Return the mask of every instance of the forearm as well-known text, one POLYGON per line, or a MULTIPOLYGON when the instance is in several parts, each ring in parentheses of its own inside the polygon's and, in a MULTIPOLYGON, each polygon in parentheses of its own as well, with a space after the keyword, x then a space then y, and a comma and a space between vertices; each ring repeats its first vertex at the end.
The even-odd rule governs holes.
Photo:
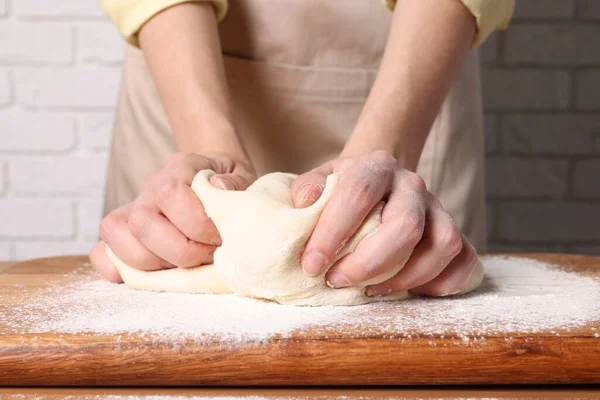
POLYGON ((376 150, 387 150, 393 152, 401 163, 408 169, 415 170, 428 134, 444 99, 468 51, 476 30, 476 25, 472 16, 459 0, 398 0, 395 11, 385 51, 377 77, 353 132, 342 154, 348 156, 376 150))
POLYGON ((217 155, 226 155, 236 159, 247 159, 236 132, 224 70, 214 9, 210 3, 182 3, 157 14, 142 27, 139 33, 139 42, 158 90, 178 146, 180 151, 191 152, 208 156, 217 155))

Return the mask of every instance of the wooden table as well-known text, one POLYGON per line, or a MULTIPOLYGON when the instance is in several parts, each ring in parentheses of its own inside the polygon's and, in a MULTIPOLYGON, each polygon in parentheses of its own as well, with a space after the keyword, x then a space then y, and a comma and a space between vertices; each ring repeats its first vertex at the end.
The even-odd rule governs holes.
POLYGON ((59 400, 71 395, 73 399, 84 400, 145 400, 157 400, 157 396, 164 400, 203 399, 216 399, 223 397, 229 400, 249 398, 255 400, 264 398, 274 400, 336 399, 340 400, 395 399, 399 400, 410 399, 453 400, 464 399, 473 400, 515 400, 519 399, 544 400, 549 399, 576 400, 600 400, 600 388, 589 386, 537 386, 527 387, 506 386, 502 387, 473 387, 429 388, 425 387, 411 388, 257 388, 209 389, 119 388, 115 389, 101 388, 0 388, 0 400, 59 400))
MULTIPOLYGON (((113 361, 122 355, 109 345, 99 348, 89 357, 76 353, 80 346, 91 345, 75 337, 61 343, 72 347, 59 349, 78 355, 77 363, 61 363, 59 358, 53 357, 48 358, 48 352, 39 352, 39 342, 36 351, 28 347, 3 352, 0 347, 0 384, 29 384, 40 385, 50 377, 51 384, 84 386, 92 384, 99 384, 104 386, 128 384, 139 385, 157 384, 157 378, 169 376, 168 371, 174 366, 160 359, 160 353, 138 349, 119 361, 125 364, 119 376, 103 374, 101 367, 103 356, 113 361), (133 367, 137 371, 151 372, 144 379, 136 380, 132 374, 126 372, 133 367), (27 354, 33 355, 30 361, 21 363, 27 354), (77 379, 73 379, 72 373, 80 374, 77 379), (167 375, 159 373, 167 368, 167 375), (32 372, 35 368, 37 379, 32 372)), ((599 388, 595 386, 548 386, 526 387, 505 386, 501 387, 428 388, 360 389, 356 388, 338 389, 224 389, 217 390, 197 389, 97 389, 88 388, 66 389, 42 389, 0 388, 0 399, 8 398, 9 394, 19 394, 27 396, 42 395, 58 398, 66 393, 91 396, 112 395, 142 395, 217 396, 263 395, 271 398, 286 397, 293 393, 297 396, 311 396, 321 394, 328 398, 343 395, 349 398, 368 395, 377 398, 387 397, 406 398, 418 397, 425 398, 455 399, 459 397, 512 399, 521 398, 600 398, 599 388)), ((575 330, 571 336, 566 335, 558 339, 552 335, 534 338, 535 342, 531 343, 531 337, 524 337, 507 347, 506 343, 494 342, 494 338, 488 338, 489 351, 486 358, 500 364, 514 361, 517 354, 521 360, 528 357, 539 360, 544 358, 540 352, 544 349, 557 349, 560 355, 576 361, 566 382, 600 382, 600 350, 597 339, 593 341, 593 332, 584 330, 575 330), (587 370, 589 374, 577 380, 577 374, 587 370)), ((39 260, 18 265, 0 263, 0 288, 2 284, 2 273, 14 276, 25 271, 29 274, 64 274, 87 260, 82 257, 39 260)), ((592 276, 600 276, 600 258, 560 255, 529 255, 534 258, 558 264, 561 268, 592 276)), ((334 336, 325 342, 317 342, 325 347, 300 346, 298 356, 305 360, 315 360, 315 351, 319 354, 345 354, 348 348, 363 344, 344 341, 337 343, 334 336), (335 350, 341 344, 342 353, 335 350)), ((386 373, 394 380, 402 382, 398 369, 402 367, 395 357, 386 356, 392 348, 379 353, 381 363, 371 366, 371 371, 376 374, 386 373)), ((209 352, 193 353, 194 357, 183 360, 183 364, 191 362, 213 363, 211 368, 222 366, 223 358, 209 352)), ((357 354, 357 358, 343 371, 337 370, 335 374, 348 373, 359 384, 379 384, 387 382, 370 381, 351 374, 364 355, 357 354)), ((294 376, 288 368, 287 373, 292 383, 309 376, 311 384, 322 384, 317 375, 304 371, 294 376)), ((266 355, 270 363, 259 372, 264 373, 278 364, 272 358, 273 348, 270 352, 256 354, 264 363, 266 355)), ((388 348, 381 338, 368 338, 368 348, 388 348)), ((456 376, 446 383, 487 383, 471 376, 465 381, 455 380, 456 376)), ((437 365, 451 373, 453 364, 438 360, 433 362, 437 365)), ((190 384, 174 375, 172 380, 167 380, 168 385, 190 384)), ((546 364, 549 372, 558 359, 550 357, 546 364)), ((336 367, 320 356, 321 363, 328 369, 336 367)), ((297 337, 285 344, 289 354, 290 346, 303 337, 297 337)), ((249 382, 246 377, 232 383, 244 385, 249 382)), ((457 371, 465 366, 463 361, 453 366, 457 371)), ((203 384, 215 384, 219 382, 209 378, 203 384)), ((285 384, 286 380, 273 379, 275 384, 285 384)), ((417 351, 411 357, 423 357, 422 351, 417 351)), ((524 376, 523 382, 536 382, 532 380, 524 376)), ((106 339, 110 345, 110 338, 96 338, 101 342, 106 339)), ((264 380, 259 380, 258 384, 269 384, 264 380)), ((496 383, 511 383, 509 379, 496 383)), ((48 338, 47 344, 51 346, 52 338, 48 338)), ((402 383, 420 384, 424 381, 402 383)), ((503 369, 509 372, 512 364, 503 369)), ((414 374, 417 364, 410 372, 414 374)), ((342 384, 352 384, 351 380, 342 384)))

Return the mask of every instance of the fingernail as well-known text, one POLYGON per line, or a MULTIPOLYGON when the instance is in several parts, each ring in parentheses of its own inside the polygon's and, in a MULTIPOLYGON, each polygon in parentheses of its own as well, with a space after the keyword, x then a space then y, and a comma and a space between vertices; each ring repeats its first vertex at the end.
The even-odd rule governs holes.
POLYGON ((218 184, 221 189, 228 190, 235 190, 235 189, 234 185, 228 180, 220 177, 216 179, 218 184))
POLYGON ((215 246, 219 246, 222 245, 222 240, 220 236, 218 235, 214 237, 213 237, 210 243, 215 246))
POLYGON ((453 296, 458 294, 462 291, 459 289, 453 289, 455 290, 451 290, 442 295, 442 297, 451 296, 453 296))
POLYGON ((350 282, 346 276, 340 271, 334 271, 329 275, 327 280, 329 284, 335 288, 340 288, 350 286, 350 282))
POLYGON ((309 183, 304 185, 299 189, 297 198, 299 199, 298 206, 302 206, 307 203, 307 202, 310 198, 310 194, 312 190, 312 184, 309 183))
POLYGON ((381 296, 388 294, 392 292, 392 288, 390 286, 386 285, 381 285, 377 286, 370 286, 366 288, 365 293, 366 295, 370 297, 381 296))
POLYGON ((327 262, 325 258, 321 252, 317 251, 312 251, 306 255, 303 259, 302 263, 302 267, 305 273, 311 276, 315 276, 321 273, 327 262))

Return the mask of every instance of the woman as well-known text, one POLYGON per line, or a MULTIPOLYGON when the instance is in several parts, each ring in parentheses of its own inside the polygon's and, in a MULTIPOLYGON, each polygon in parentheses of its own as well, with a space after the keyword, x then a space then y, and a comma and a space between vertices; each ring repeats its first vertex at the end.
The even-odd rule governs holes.
POLYGON ((295 206, 307 207, 319 197, 327 174, 341 172, 340 184, 321 217, 302 255, 302 269, 312 276, 324 271, 373 206, 382 200, 386 201, 379 230, 352 253, 335 264, 325 277, 336 289, 365 281, 408 259, 406 266, 391 280, 367 288, 367 293, 374 296, 407 290, 426 295, 444 296, 460 292, 476 263, 476 251, 485 249, 482 136, 482 114, 476 51, 468 50, 479 45, 493 30, 506 26, 513 12, 513 0, 403 0, 383 5, 377 0, 237 0, 228 5, 226 0, 100 0, 130 45, 126 55, 108 174, 105 216, 100 228, 102 241, 91 251, 92 262, 105 278, 119 282, 120 277, 103 252, 106 244, 125 262, 137 268, 151 270, 209 264, 221 238, 189 186, 197 171, 209 168, 219 173, 211 183, 225 190, 243 190, 259 175, 273 171, 302 173, 292 186, 295 206))

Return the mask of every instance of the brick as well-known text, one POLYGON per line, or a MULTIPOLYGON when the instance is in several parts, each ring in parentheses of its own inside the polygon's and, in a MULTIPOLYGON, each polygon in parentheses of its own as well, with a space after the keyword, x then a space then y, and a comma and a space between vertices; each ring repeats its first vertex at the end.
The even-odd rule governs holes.
POLYGON ((87 255, 95 243, 95 241, 18 241, 15 245, 15 251, 14 258, 18 260, 41 258, 68 255, 87 255))
POLYGON ((12 86, 10 82, 10 78, 8 70, 0 68, 0 106, 2 106, 10 104, 12 100, 12 86))
POLYGON ((600 90, 597 89, 600 88, 600 69, 595 70, 581 71, 577 73, 577 90, 576 107, 582 109, 600 109, 600 90))
POLYGON ((84 147, 96 151, 104 151, 109 148, 111 139, 114 121, 114 113, 105 113, 94 113, 83 116, 80 121, 80 131, 84 147))
POLYGON ((486 160, 486 172, 487 192, 489 197, 494 198, 556 197, 561 196, 567 191, 568 162, 564 160, 533 159, 525 159, 510 157, 491 157, 486 160))
POLYGON ((78 24, 78 53, 81 60, 85 62, 122 62, 125 49, 125 42, 121 37, 113 24, 107 21, 88 21, 78 24))
POLYGON ((74 229, 75 223, 74 218, 73 207, 70 201, 55 199, 0 199, 0 238, 68 238, 74 236, 74 229))
POLYGON ((513 18, 518 19, 525 18, 538 19, 551 18, 549 19, 564 18, 571 18, 574 14, 574 0, 546 1, 548 0, 525 0, 521 1, 517 0, 515 3, 515 10, 513 18))
POLYGON ((485 147, 487 153, 492 153, 497 150, 498 138, 498 116, 491 114, 485 114, 484 119, 485 141, 485 147))
POLYGON ((510 64, 517 64, 521 63, 530 64, 576 66, 595 65, 600 64, 600 26, 587 24, 554 23, 556 24, 514 24, 505 32, 504 60, 510 64))
POLYGON ((579 0, 578 5, 578 10, 577 15, 584 19, 600 19, 600 2, 597 0, 579 0))
POLYGON ((46 157, 42 158, 30 157, 21 157, 12 161, 9 170, 9 183, 12 192, 20 196, 60 195, 65 196, 100 198, 104 188, 106 159, 105 155, 82 155, 63 157, 46 157))
POLYGON ((483 68, 482 75, 483 93, 486 110, 503 109, 508 110, 535 109, 563 109, 569 106, 569 99, 571 86, 570 75, 566 72, 557 70, 519 69, 483 68))
POLYGON ((99 234, 98 235, 99 224, 102 216, 103 206, 103 202, 99 200, 91 200, 87 201, 79 201, 77 205, 78 230, 79 236, 88 239, 97 239, 99 234))
POLYGON ((480 61, 483 63, 493 63, 497 61, 498 48, 499 44, 499 33, 494 33, 486 39, 480 48, 479 53, 480 61))
POLYGON ((61 113, 33 112, 25 111, 18 109, 11 109, 0 113, 0 125, 3 129, 3 140, 0 141, 0 152, 63 152, 72 149, 76 146, 76 141, 75 122, 73 117, 61 113))
MULTIPOLYGON (((574 196, 582 198, 596 198, 600 199, 600 158, 596 159, 583 160, 575 162, 573 176, 573 192, 574 196)), ((599 206, 598 212, 600 212, 600 204, 599 206)))
POLYGON ((549 203, 522 202, 508 202, 500 205, 498 209, 497 230, 497 237, 502 240, 540 242, 559 241, 567 243, 576 243, 580 241, 600 241, 600 212, 598 212, 598 205, 594 203, 555 202, 549 203))
POLYGON ((594 142, 596 137, 600 135, 600 120, 597 116, 568 114, 556 115, 532 114, 510 114, 502 117, 502 126, 501 141, 503 150, 507 152, 536 155, 569 155, 590 154, 594 152, 594 142))
POLYGON ((5 243, 0 243, 0 261, 12 260, 11 253, 11 247, 10 243, 3 242, 5 243))
POLYGON ((37 0, 18 0, 11 2, 16 15, 26 17, 41 17, 45 18, 60 17, 90 17, 103 16, 103 12, 98 4, 97 0, 62 0, 58 2, 43 1, 37 0))
POLYGON ((92 107, 111 108, 115 105, 120 77, 120 69, 115 67, 99 67, 71 68, 20 68, 15 71, 16 79, 16 96, 19 103, 28 106, 64 107, 75 108, 88 108, 92 107))
POLYGON ((74 59, 72 30, 69 25, 58 22, 27 22, 8 20, 0 22, 0 62, 12 64, 67 63, 74 59))

